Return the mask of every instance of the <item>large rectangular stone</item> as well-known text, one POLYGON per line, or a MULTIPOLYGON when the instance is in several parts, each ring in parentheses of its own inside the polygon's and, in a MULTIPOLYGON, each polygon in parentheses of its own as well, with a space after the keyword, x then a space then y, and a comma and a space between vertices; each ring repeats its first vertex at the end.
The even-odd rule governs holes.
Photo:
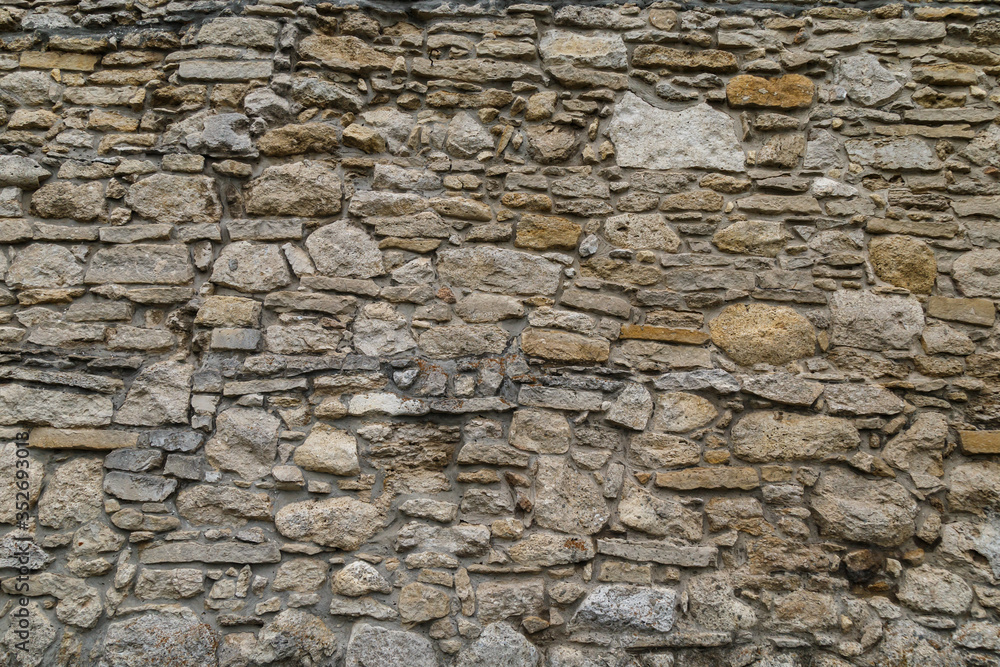
POLYGON ((55 69, 77 71, 93 71, 98 60, 99 56, 82 54, 51 51, 28 51, 20 53, 20 64, 21 68, 38 69, 55 69))
POLYGON ((597 539, 597 553, 642 562, 653 562, 666 565, 675 565, 685 567, 707 567, 715 563, 718 551, 717 547, 711 546, 686 547, 680 546, 674 546, 657 541, 644 541, 603 539, 597 539))
POLYGON ((272 543, 256 544, 247 544, 232 542, 205 544, 190 542, 182 542, 154 544, 143 549, 140 555, 140 562, 144 564, 177 563, 192 562, 213 563, 251 564, 280 562, 281 556, 278 546, 272 543))
POLYGON ((600 410, 604 395, 600 392, 558 388, 531 386, 522 386, 519 393, 518 402, 523 406, 542 407, 564 410, 579 411, 600 410))
POLYGON ((193 60, 180 63, 178 74, 182 79, 217 82, 240 81, 269 78, 273 70, 273 63, 269 61, 209 61, 193 60))
POLYGON ((963 454, 1000 454, 1000 431, 976 431, 960 430, 959 432, 963 454))
POLYGON ((995 320, 995 306, 991 300, 980 298, 954 298, 933 296, 928 299, 927 306, 927 315, 940 319, 984 326, 992 326, 995 320))
POLYGON ((31 430, 29 437, 29 445, 34 448, 41 449, 73 449, 112 450, 122 448, 131 448, 137 445, 139 434, 127 431, 100 429, 68 429, 45 427, 39 427, 31 430))
POLYGON ((114 406, 110 397, 91 394, 75 393, 38 388, 12 383, 0 387, 0 425, 29 424, 47 425, 59 428, 101 426, 110 424, 114 406))
POLYGON ((716 468, 692 468, 684 470, 657 473, 655 477, 655 486, 680 490, 709 489, 738 489, 747 490, 758 488, 760 484, 757 471, 750 467, 718 467, 716 468))

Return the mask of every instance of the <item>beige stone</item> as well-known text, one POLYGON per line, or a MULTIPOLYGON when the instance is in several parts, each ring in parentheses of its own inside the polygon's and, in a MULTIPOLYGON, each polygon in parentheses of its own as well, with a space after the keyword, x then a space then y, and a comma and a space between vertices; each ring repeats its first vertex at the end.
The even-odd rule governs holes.
POLYGON ((758 303, 747 305, 740 304, 729 306, 709 324, 712 340, 740 365, 748 366, 759 363, 782 364, 795 359, 812 356, 815 352, 815 334, 812 326, 806 318, 791 308, 784 306, 770 306, 758 303))

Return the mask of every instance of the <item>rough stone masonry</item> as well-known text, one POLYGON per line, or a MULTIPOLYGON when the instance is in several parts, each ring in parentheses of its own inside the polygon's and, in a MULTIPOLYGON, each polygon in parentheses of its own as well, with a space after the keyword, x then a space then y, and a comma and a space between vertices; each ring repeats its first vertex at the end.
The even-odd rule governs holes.
POLYGON ((997 667, 1000 663, 1000 345, 995 312, 1000 286, 1000 6, 974 2, 545 4, 280 0, 0 0, 0 590, 0 665, 13 667, 997 667), (29 521, 17 525, 17 433, 29 431, 29 521), (29 641, 17 635, 19 547, 27 546, 29 641))

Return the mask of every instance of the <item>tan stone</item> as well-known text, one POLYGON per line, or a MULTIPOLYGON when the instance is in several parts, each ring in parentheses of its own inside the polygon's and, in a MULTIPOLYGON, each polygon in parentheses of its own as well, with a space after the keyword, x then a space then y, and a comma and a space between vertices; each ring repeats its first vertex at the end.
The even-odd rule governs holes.
POLYGON ((353 147, 368 153, 377 153, 386 151, 386 145, 385 138, 375 129, 357 124, 352 124, 343 130, 343 139, 345 146, 353 147))
POLYGON ((916 293, 929 294, 934 286, 937 274, 937 266, 934 253, 926 243, 906 236, 874 237, 869 244, 869 254, 873 269, 878 277, 898 287, 902 287, 916 293))
POLYGON ((575 249, 582 230, 580 225, 566 218, 555 216, 549 216, 526 214, 521 217, 516 229, 515 246, 539 250, 560 249, 575 249))
POLYGON ((52 69, 89 72, 93 71, 99 58, 98 56, 79 53, 65 53, 54 51, 25 51, 20 54, 20 64, 21 68, 40 69, 52 69))
POLYGON ((749 305, 737 304, 728 307, 709 324, 712 340, 740 365, 749 366, 759 363, 782 364, 795 359, 812 356, 815 351, 815 333, 811 324, 803 315, 788 307, 754 303, 749 305))
POLYGON ((1000 431, 978 431, 960 430, 959 434, 963 453, 968 454, 1000 454, 1000 431))
POLYGON ((995 321, 996 309, 994 304, 991 300, 983 298, 953 298, 938 296, 931 296, 927 302, 927 316, 950 321, 954 321, 983 326, 992 326, 995 321))
POLYGON ((710 336, 704 332, 687 329, 678 329, 647 325, 624 324, 621 329, 620 339, 629 339, 651 340, 696 345, 703 344, 709 340, 710 336))
POLYGON ((134 432, 105 429, 66 429, 43 427, 31 429, 29 441, 31 447, 41 449, 78 449, 109 450, 135 447, 138 442, 139 434, 134 432))
POLYGON ((727 99, 730 106, 739 107, 749 106, 756 107, 790 109, 807 107, 812 104, 815 94, 815 86, 812 81, 804 76, 796 74, 788 74, 774 79, 767 79, 750 75, 739 75, 729 80, 726 89, 727 99))
POLYGON ((654 480, 655 486, 680 490, 709 489, 734 489, 751 490, 759 487, 760 483, 757 471, 749 467, 716 467, 710 468, 701 467, 671 472, 661 472, 656 474, 654 480))
POLYGON ((674 70, 685 71, 703 71, 719 73, 729 73, 737 71, 738 65, 735 55, 729 52, 709 49, 683 50, 650 44, 642 44, 635 48, 632 58, 632 66, 637 67, 662 67, 674 70))
POLYGON ((365 73, 377 70, 387 70, 393 65, 393 58, 369 46, 358 37, 350 36, 335 37, 324 35, 311 35, 302 40, 299 45, 299 53, 301 58, 314 59, 333 69, 354 73, 365 73))
POLYGON ((321 123, 307 123, 305 124, 290 124, 269 130, 259 139, 258 146, 261 153, 268 156, 284 156, 311 153, 330 153, 339 146, 335 127, 331 124, 321 123))
POLYGON ((597 363, 608 361, 610 346, 609 341, 556 330, 528 329, 522 333, 521 340, 522 348, 526 354, 554 361, 584 363, 597 363))

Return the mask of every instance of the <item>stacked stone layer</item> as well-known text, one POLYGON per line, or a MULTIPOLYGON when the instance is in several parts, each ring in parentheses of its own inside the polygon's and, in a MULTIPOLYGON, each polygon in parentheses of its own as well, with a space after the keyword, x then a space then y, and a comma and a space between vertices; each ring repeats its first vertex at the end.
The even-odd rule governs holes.
POLYGON ((0 436, 0 587, 16 601, 18 546, 28 544, 30 646, 21 652, 11 602, 0 608, 3 665, 396 666, 831 667, 1000 666, 1000 348, 994 307, 1000 298, 1000 11, 984 4, 817 7, 792 15, 758 7, 403 4, 156 2, 32 3, 16 0, 0 7, 0 436), (31 520, 18 527, 16 433, 29 431, 31 520))

